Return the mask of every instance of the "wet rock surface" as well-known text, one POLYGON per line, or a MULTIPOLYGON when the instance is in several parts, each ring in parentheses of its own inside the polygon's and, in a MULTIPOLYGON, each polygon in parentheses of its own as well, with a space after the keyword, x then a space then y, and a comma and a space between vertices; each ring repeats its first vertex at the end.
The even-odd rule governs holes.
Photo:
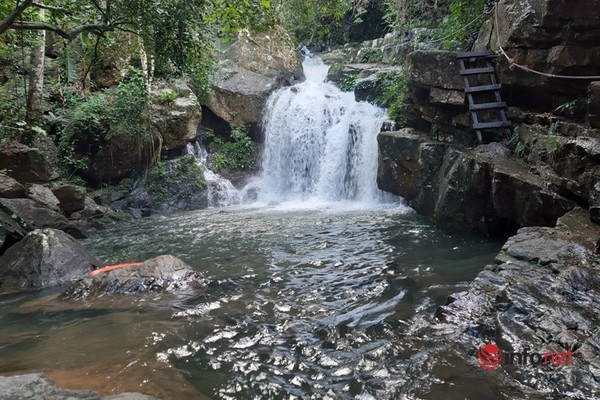
POLYGON ((30 374, 5 377, 0 376, 0 398, 4 399, 21 400, 37 400, 41 399, 64 400, 157 400, 154 397, 137 393, 124 393, 116 395, 104 396, 96 392, 83 390, 69 390, 58 387, 43 374, 35 373, 37 374, 30 374))
POLYGON ((40 289, 60 285, 78 279, 88 274, 98 262, 92 259, 78 242, 71 236, 61 231, 53 229, 42 229, 31 232, 20 241, 8 249, 0 258, 0 292, 10 292, 40 289))
MULTIPOLYGON (((597 398, 600 381, 597 371, 600 366, 600 340, 598 328, 600 321, 596 306, 600 301, 600 257, 595 253, 596 241, 600 235, 600 227, 591 222, 586 210, 576 209, 558 220, 557 228, 541 227, 524 228, 507 241, 494 263, 481 272, 466 291, 452 295, 444 306, 440 307, 436 315, 437 322, 432 327, 435 336, 450 336, 465 350, 464 354, 472 353, 484 343, 493 342, 505 352, 519 352, 526 349, 530 352, 573 352, 573 365, 569 367, 527 366, 509 369, 504 377, 506 384, 526 393, 529 389, 550 396, 568 396, 572 398, 597 398)), ((476 363, 475 355, 470 361, 476 363)))
POLYGON ((125 295, 140 294, 152 292, 167 293, 205 285, 203 278, 184 262, 176 257, 165 255, 146 261, 140 266, 125 267, 105 272, 101 272, 93 276, 87 276, 71 285, 64 293, 64 298, 85 299, 108 295, 124 294, 125 295))

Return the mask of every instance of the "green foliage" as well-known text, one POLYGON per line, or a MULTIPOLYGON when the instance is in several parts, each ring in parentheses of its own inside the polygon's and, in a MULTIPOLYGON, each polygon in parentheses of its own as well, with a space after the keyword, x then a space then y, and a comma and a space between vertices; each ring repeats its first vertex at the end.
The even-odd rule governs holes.
POLYGON ((166 201, 170 194, 177 194, 178 197, 188 198, 206 187, 206 182, 204 178, 204 172, 202 167, 192 155, 188 155, 172 161, 159 161, 150 173, 147 180, 146 184, 149 191, 160 202, 166 201))
POLYGON ((359 62, 362 63, 376 63, 381 62, 382 58, 382 56, 381 51, 377 48, 368 48, 360 51, 359 58, 359 62))
POLYGON ((394 120, 402 124, 406 121, 405 112, 410 95, 409 89, 404 75, 390 74, 383 78, 386 82, 384 85, 385 89, 382 98, 383 102, 388 108, 388 115, 394 120))
POLYGON ((433 39, 437 41, 447 50, 468 50, 472 42, 480 28, 483 21, 483 15, 485 4, 485 0, 452 0, 448 16, 442 20, 438 27, 438 32, 433 39))
POLYGON ((148 130, 146 129, 149 118, 148 96, 142 73, 138 70, 130 68, 127 75, 117 87, 106 89, 91 94, 86 97, 80 97, 74 96, 70 98, 70 104, 65 113, 66 124, 63 130, 63 134, 70 138, 77 134, 83 134, 93 136, 97 139, 107 139, 115 135, 131 135, 144 136, 148 130))
POLYGON ((213 135, 208 138, 213 140, 216 150, 213 156, 212 163, 212 168, 217 172, 224 170, 251 170, 255 167, 256 157, 256 145, 242 128, 234 127, 231 132, 229 140, 225 141, 221 138, 213 135))
POLYGON ((158 101, 163 104, 170 104, 174 102, 179 96, 179 94, 175 91, 170 90, 163 92, 159 97, 158 101))
POLYGON ((356 86, 357 79, 357 75, 355 74, 347 74, 342 77, 342 78, 339 85, 341 90, 342 90, 346 92, 350 92, 354 90, 356 86))
POLYGON ((555 109, 555 113, 566 116, 572 118, 577 118, 582 116, 585 112, 586 103, 586 99, 582 98, 578 98, 564 103, 560 105, 555 109))
POLYGON ((523 157, 525 156, 528 149, 527 145, 523 139, 521 137, 518 131, 519 130, 515 130, 509 142, 509 146, 513 147, 514 154, 518 156, 519 157, 523 157))

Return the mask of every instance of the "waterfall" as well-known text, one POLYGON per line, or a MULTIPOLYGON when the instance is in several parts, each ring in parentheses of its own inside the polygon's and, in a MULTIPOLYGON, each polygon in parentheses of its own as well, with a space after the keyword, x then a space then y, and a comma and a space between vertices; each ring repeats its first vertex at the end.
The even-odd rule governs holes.
POLYGON ((265 134, 265 143, 262 156, 261 173, 245 189, 246 196, 265 203, 295 200, 334 201, 349 200, 367 203, 381 201, 384 193, 378 190, 376 183, 378 156, 376 137, 387 118, 385 110, 365 102, 356 102, 353 92, 345 92, 325 81, 329 67, 317 58, 307 57, 304 62, 306 81, 277 91, 269 99, 263 123, 265 134))
POLYGON ((224 207, 241 204, 241 194, 239 190, 235 188, 231 182, 213 171, 208 167, 207 163, 208 151, 197 142, 187 144, 187 153, 195 155, 198 161, 202 165, 204 172, 204 177, 207 184, 207 191, 208 207, 224 207))

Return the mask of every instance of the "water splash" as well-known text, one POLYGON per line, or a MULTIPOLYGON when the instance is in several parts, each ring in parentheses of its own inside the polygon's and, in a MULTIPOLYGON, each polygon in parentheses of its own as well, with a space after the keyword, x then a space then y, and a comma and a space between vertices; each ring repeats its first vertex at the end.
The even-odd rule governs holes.
POLYGON ((383 123, 387 119, 385 110, 365 102, 356 102, 354 93, 345 92, 325 81, 329 67, 319 59, 307 57, 304 62, 306 81, 277 91, 269 99, 264 120, 265 142, 260 175, 245 188, 246 197, 262 203, 277 203, 296 200, 314 202, 326 202, 347 200, 370 204, 380 202, 384 196, 377 188, 376 182, 378 155, 376 137, 383 123))
POLYGON ((207 164, 208 153, 205 148, 201 146, 197 141, 192 144, 188 144, 186 149, 187 149, 188 154, 194 154, 203 168, 204 172, 204 177, 207 184, 207 189, 208 207, 226 207, 240 204, 242 199, 240 191, 227 179, 221 176, 210 169, 207 164))

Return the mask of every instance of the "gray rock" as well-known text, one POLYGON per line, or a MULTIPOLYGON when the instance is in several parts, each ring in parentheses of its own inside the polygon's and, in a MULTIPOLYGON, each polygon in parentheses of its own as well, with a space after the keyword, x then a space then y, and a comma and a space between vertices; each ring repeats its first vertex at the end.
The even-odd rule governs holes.
POLYGON ((45 206, 54 211, 60 211, 59 205, 59 201, 52 191, 48 187, 37 184, 31 184, 27 189, 27 197, 45 206))
POLYGON ((180 80, 171 85, 161 82, 155 83, 152 89, 152 94, 154 98, 152 109, 152 117, 154 122, 163 138, 163 144, 166 149, 170 150, 184 147, 197 136, 197 129, 202 116, 200 104, 196 96, 190 89, 184 81, 180 80), (177 98, 170 102, 166 102, 162 100, 164 95, 170 92, 177 93, 177 98))
MULTIPOLYGON (((510 155, 507 148, 498 144, 479 146, 473 150, 461 149, 431 140, 424 134, 408 128, 395 132, 383 132, 378 135, 379 156, 378 185, 380 189, 403 197, 419 213, 434 216, 438 226, 446 230, 459 232, 478 231, 489 233, 501 233, 507 222, 520 226, 542 225, 553 226, 558 219, 576 206, 574 202, 554 192, 538 174, 510 155)), ((557 177, 547 172, 548 177, 557 177)))
POLYGON ((276 28, 275 32, 264 32, 252 37, 247 31, 241 31, 236 41, 221 54, 221 62, 212 82, 212 89, 213 93, 206 102, 206 106, 218 116, 230 124, 240 126, 252 123, 258 123, 262 121, 264 107, 270 94, 284 84, 303 78, 303 74, 299 52, 296 51, 288 34, 281 28, 276 28))
POLYGON ((419 50, 409 54, 406 61, 405 68, 408 83, 420 87, 435 87, 450 90, 464 90, 464 81, 460 73, 460 66, 455 52, 439 51, 429 51, 419 50))
POLYGON ((80 244, 71 236, 61 231, 53 229, 42 229, 31 232, 22 240, 7 250, 0 258, 0 291, 7 292, 40 289, 60 285, 87 276, 97 262, 90 258, 80 244))
POLYGON ((452 295, 437 313, 437 323, 433 325, 433 331, 420 333, 437 337, 445 335, 463 348, 472 349, 490 341, 509 351, 565 351, 571 348, 575 365, 571 368, 515 368, 508 375, 504 386, 544 392, 550 390, 556 395, 568 393, 577 388, 579 398, 596 398, 600 381, 597 371, 600 356, 597 327, 600 323, 597 305, 600 300, 600 275, 598 271, 600 260, 594 251, 596 241, 600 234, 600 227, 591 222, 585 210, 577 209, 559 219, 556 228, 542 227, 524 228, 506 242, 494 265, 481 272, 465 292, 452 295))
POLYGON ((382 107, 389 107, 390 105, 384 97, 386 88, 403 75, 402 68, 398 67, 391 67, 389 68, 380 68, 376 70, 367 77, 358 79, 354 90, 357 101, 366 101, 382 107))
POLYGON ((589 124, 592 128, 600 128, 600 82, 592 82, 589 87, 588 93, 589 93, 588 101, 587 120, 589 124))
POLYGON ((0 170, 6 169, 8 175, 19 181, 32 182, 46 182, 58 178, 58 174, 54 172, 50 164, 40 150, 15 142, 7 142, 0 144, 0 170))
POLYGON ((21 198, 26 196, 26 192, 24 187, 15 179, 3 173, 0 173, 0 198, 21 198))
POLYGON ((64 184, 55 187, 51 190, 59 201, 59 205, 61 210, 68 214, 83 210, 85 206, 86 191, 85 188, 74 185, 64 184))
POLYGON ((73 390, 63 389, 58 387, 44 375, 39 373, 5 377, 0 375, 0 398, 14 400, 38 400, 42 399, 63 400, 155 400, 157 398, 137 393, 124 393, 105 397, 96 392, 83 390, 73 390))
POLYGON ((140 266, 127 267, 116 269, 106 272, 101 272, 93 276, 87 276, 74 283, 64 293, 64 298, 91 298, 104 295, 127 294, 139 294, 151 292, 168 293, 204 285, 203 278, 182 260, 169 255, 163 255, 147 261, 140 266))
POLYGON ((0 205, 26 224, 29 229, 53 228, 62 230, 78 238, 82 238, 86 236, 63 215, 44 206, 30 199, 0 199, 0 205))

